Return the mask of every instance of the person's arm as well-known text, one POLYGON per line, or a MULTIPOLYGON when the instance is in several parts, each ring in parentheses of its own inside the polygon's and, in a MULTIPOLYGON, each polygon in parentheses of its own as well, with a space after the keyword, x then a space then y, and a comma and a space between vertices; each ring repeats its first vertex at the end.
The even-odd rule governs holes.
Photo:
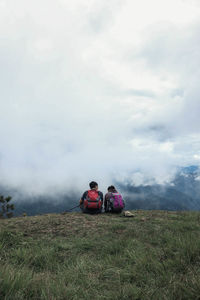
POLYGON ((107 210, 109 204, 108 203, 108 202, 110 198, 110 194, 108 193, 105 194, 104 205, 104 209, 107 210))
POLYGON ((103 193, 99 191, 99 193, 98 191, 102 204, 103 202, 103 193))
POLYGON ((104 209, 106 212, 107 206, 107 199, 105 194, 104 201, 104 209))
POLYGON ((88 191, 84 192, 80 200, 80 205, 84 202, 84 198, 85 200, 87 196, 87 192, 88 191))

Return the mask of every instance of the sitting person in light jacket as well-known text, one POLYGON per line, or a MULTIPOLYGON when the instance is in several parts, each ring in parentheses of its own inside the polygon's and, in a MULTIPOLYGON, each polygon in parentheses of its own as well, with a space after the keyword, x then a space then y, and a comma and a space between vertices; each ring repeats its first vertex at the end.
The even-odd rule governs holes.
POLYGON ((117 192, 116 188, 112 185, 108 187, 107 191, 108 191, 105 196, 104 201, 104 208, 105 212, 108 212, 121 213, 125 206, 125 202, 121 194, 117 192))

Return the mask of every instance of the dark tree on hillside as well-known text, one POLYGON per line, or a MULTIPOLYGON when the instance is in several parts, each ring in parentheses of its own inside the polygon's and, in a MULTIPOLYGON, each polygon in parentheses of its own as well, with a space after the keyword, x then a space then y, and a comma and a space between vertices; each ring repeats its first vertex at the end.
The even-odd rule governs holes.
POLYGON ((0 211, 0 218, 4 218, 5 217, 9 218, 13 217, 13 212, 12 212, 14 209, 14 204, 10 204, 9 202, 11 201, 12 197, 9 196, 5 198, 4 196, 0 195, 0 204, 1 202, 0 211))

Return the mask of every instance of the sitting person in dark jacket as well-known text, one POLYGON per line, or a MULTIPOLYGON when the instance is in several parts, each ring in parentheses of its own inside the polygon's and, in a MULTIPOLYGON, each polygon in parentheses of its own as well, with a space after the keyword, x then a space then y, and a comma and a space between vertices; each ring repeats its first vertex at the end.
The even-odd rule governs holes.
POLYGON ((91 189, 85 192, 84 192, 80 200, 80 206, 81 210, 85 213, 91 213, 89 214, 97 213, 101 213, 102 209, 103 199, 103 193, 99 191, 98 190, 98 185, 96 182, 92 181, 89 185, 91 189))
POLYGON ((125 203, 123 197, 122 199, 122 195, 117 192, 116 188, 112 185, 108 187, 108 191, 105 196, 104 202, 104 206, 105 212, 110 212, 121 213, 125 206, 125 203))

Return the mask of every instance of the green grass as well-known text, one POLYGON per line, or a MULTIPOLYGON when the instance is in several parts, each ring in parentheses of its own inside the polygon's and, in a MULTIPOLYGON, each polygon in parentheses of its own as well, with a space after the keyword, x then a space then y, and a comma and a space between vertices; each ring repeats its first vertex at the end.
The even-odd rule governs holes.
POLYGON ((0 220, 0 299, 12 300, 25 299, 46 299, 50 300, 57 299, 100 299, 154 299, 200 299, 200 213, 195 212, 136 211, 134 218, 128 218, 117 215, 104 214, 100 215, 87 215, 79 213, 57 214, 0 220))

